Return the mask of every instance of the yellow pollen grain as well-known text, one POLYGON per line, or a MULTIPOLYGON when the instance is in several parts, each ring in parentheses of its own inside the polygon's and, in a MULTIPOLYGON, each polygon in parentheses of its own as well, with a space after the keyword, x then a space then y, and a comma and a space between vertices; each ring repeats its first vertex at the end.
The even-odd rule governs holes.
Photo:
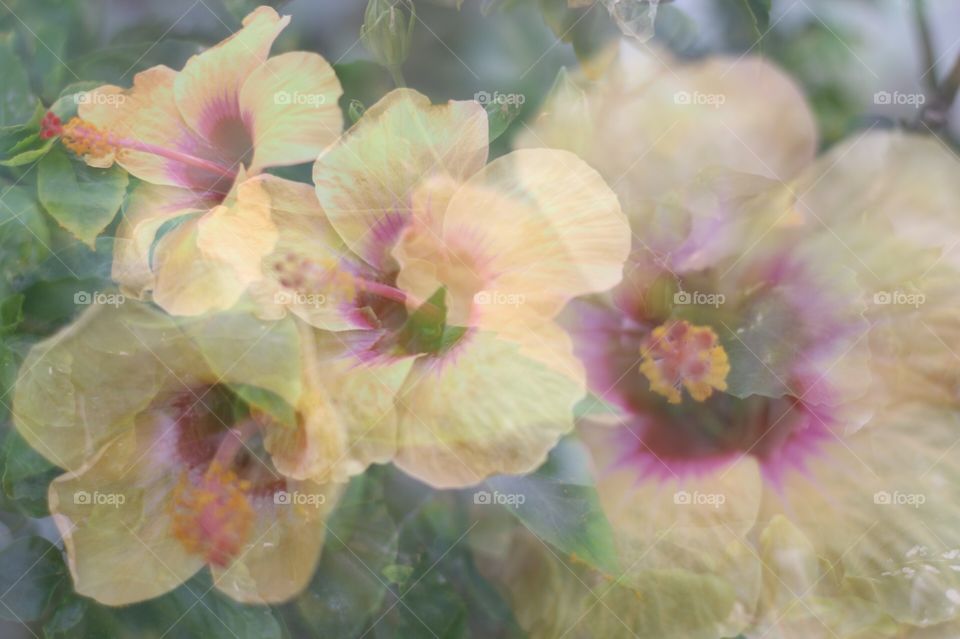
POLYGON ((250 486, 249 482, 238 478, 234 472, 224 468, 215 460, 198 482, 191 481, 184 472, 173 492, 170 508, 173 535, 188 552, 202 556, 207 563, 221 567, 226 565, 238 555, 253 528, 255 512, 247 496, 250 486))
POLYGON ((112 135, 105 133, 94 125, 78 117, 74 117, 63 126, 61 140, 65 147, 77 155, 82 157, 101 158, 117 152, 119 148, 112 135))
POLYGON ((654 329, 641 347, 642 359, 639 370, 649 381, 651 391, 665 397, 670 404, 679 404, 682 400, 682 389, 686 389, 691 398, 698 402, 706 401, 717 391, 727 390, 726 379, 730 370, 729 359, 716 334, 711 327, 693 325, 683 319, 666 323, 654 329))

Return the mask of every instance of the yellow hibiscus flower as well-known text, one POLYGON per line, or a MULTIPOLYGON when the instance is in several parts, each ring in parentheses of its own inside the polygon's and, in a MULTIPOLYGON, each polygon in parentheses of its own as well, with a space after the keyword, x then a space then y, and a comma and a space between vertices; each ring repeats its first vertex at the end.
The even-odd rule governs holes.
POLYGON ((49 507, 63 539, 76 592, 114 606, 154 598, 180 585, 206 565, 211 570, 216 587, 234 599, 250 603, 280 602, 297 594, 310 580, 324 541, 324 520, 338 497, 338 486, 289 479, 277 471, 261 448, 269 429, 258 415, 238 412, 237 389, 266 390, 297 406, 301 392, 297 332, 290 323, 264 324, 247 315, 212 316, 183 326, 144 304, 130 301, 117 307, 95 305, 68 328, 32 348, 15 391, 13 413, 18 432, 39 452, 66 471, 49 485, 49 507))
POLYGON ((324 152, 315 166, 316 193, 290 182, 271 190, 279 239, 263 270, 274 275, 254 292, 272 318, 287 308, 319 329, 320 377, 339 379, 359 392, 341 400, 381 408, 381 420, 372 426, 378 445, 355 448, 356 436, 337 431, 339 424, 322 420, 290 440, 277 439, 276 448, 290 451, 297 476, 322 477, 362 471, 371 461, 393 461, 410 474, 436 486, 464 486, 495 473, 520 473, 536 468, 561 435, 572 428, 572 407, 584 394, 583 368, 573 358, 569 339, 551 319, 575 295, 607 289, 619 280, 629 245, 629 230, 614 194, 588 165, 567 152, 541 150, 512 153, 487 164, 488 141, 486 113, 475 101, 436 105, 412 90, 396 90, 374 105, 340 142, 324 152))
POLYGON ((249 268, 274 247, 275 231, 267 209, 260 202, 248 203, 242 196, 244 179, 269 167, 292 165, 311 161, 342 132, 342 116, 337 103, 342 91, 332 67, 318 54, 296 51, 268 57, 272 44, 291 19, 268 7, 259 7, 244 19, 243 28, 226 40, 191 58, 180 72, 161 65, 138 73, 130 90, 108 85, 95 89, 81 101, 78 117, 63 125, 62 142, 93 166, 120 165, 143 182, 132 194, 116 239, 113 275, 128 295, 140 297, 151 290, 155 301, 173 315, 197 315, 231 306, 260 273, 249 268), (250 233, 240 236, 231 233, 240 218, 250 233), (181 223, 172 231, 161 233, 177 220, 181 223))
MULTIPOLYGON (((562 84, 526 143, 553 143, 593 159, 620 195, 636 239, 625 279, 609 296, 575 303, 565 317, 587 371, 589 388, 620 410, 613 418, 586 420, 581 431, 593 454, 600 497, 616 532, 625 572, 610 582, 583 566, 573 569, 608 605, 595 605, 588 589, 569 585, 570 624, 589 637, 588 628, 611 627, 610 636, 651 633, 665 637, 770 636, 893 637, 955 632, 960 619, 960 580, 955 563, 959 517, 952 489, 959 471, 949 452, 956 439, 956 360, 950 349, 960 324, 952 302, 959 263, 954 251, 960 230, 949 214, 959 194, 960 164, 935 138, 900 132, 863 132, 814 162, 815 134, 799 91, 768 63, 750 58, 679 64, 629 54, 615 74, 593 86, 562 84), (621 144, 628 129, 658 126, 662 133, 628 155, 621 144), (589 136, 579 137, 572 116, 589 123, 589 136), (646 80, 638 85, 623 81, 637 73, 646 80)), ((515 601, 522 608, 546 605, 528 586, 515 588, 515 601)), ((573 579, 570 572, 548 553, 541 553, 552 580, 573 579)))

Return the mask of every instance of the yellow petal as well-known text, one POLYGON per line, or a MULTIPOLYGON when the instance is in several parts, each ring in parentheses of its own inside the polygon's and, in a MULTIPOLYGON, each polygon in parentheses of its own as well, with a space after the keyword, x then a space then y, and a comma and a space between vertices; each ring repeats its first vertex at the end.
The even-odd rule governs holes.
POLYGON ((128 429, 82 468, 58 478, 51 484, 49 492, 50 509, 63 537, 69 566, 76 591, 107 605, 123 605, 154 598, 180 585, 203 566, 202 558, 188 553, 177 539, 170 534, 169 497, 177 481, 181 469, 174 465, 169 453, 171 429, 169 420, 144 416, 135 428, 128 429))
POLYGON ((420 358, 415 364, 398 397, 400 420, 396 464, 407 473, 434 486, 444 488, 470 485, 496 473, 523 473, 533 470, 544 461, 547 453, 573 425, 572 408, 585 392, 582 366, 572 356, 569 338, 552 324, 539 327, 535 345, 528 348, 481 331, 469 335, 451 352, 441 357, 420 358))
MULTIPOLYGON (((548 150, 520 150, 494 161, 463 185, 450 200, 443 218, 442 248, 453 255, 444 262, 427 255, 417 256, 415 246, 399 248, 409 256, 436 264, 438 279, 449 288, 451 309, 474 305, 475 298, 480 297, 474 311, 481 317, 477 325, 495 329, 497 324, 508 322, 518 306, 547 320, 555 316, 569 299, 579 295, 606 290, 621 281, 623 266, 630 249, 630 230, 615 195, 596 172, 571 153, 548 150)), ((400 282, 404 285, 405 275, 401 271, 400 282)), ((409 233, 404 240, 417 237, 409 233)))
MULTIPOLYGON (((215 157, 215 151, 185 123, 174 99, 174 83, 178 73, 165 66, 156 66, 135 75, 132 88, 127 90, 112 86, 104 86, 81 96, 78 115, 104 132, 139 143, 149 144, 206 158, 215 157)), ((116 161, 133 175, 151 184, 186 187, 202 187, 216 177, 189 169, 178 162, 153 154, 126 148, 116 157, 116 161)), ((111 156, 97 161, 87 161, 95 166, 110 166, 115 157, 111 156)))
POLYGON ((533 129, 521 137, 521 146, 545 146, 574 150, 612 183, 626 208, 684 185, 706 167, 716 165, 781 180, 788 180, 813 158, 818 143, 814 119, 800 89, 787 75, 762 58, 754 56, 736 58, 715 56, 694 63, 681 62, 665 51, 623 43, 619 65, 586 92, 587 106, 573 107, 570 86, 560 85, 533 129), (584 127, 593 134, 584 136, 584 127))
POLYGON ((199 215, 214 206, 214 202, 199 193, 186 189, 144 183, 136 187, 131 194, 115 239, 112 272, 112 278, 120 284, 125 294, 142 299, 145 293, 153 288, 155 278, 151 262, 151 252, 158 233, 164 224, 184 216, 199 215))
POLYGON ((270 216, 270 200, 262 184, 264 177, 255 177, 238 184, 235 197, 195 219, 184 223, 161 239, 155 250, 157 274, 153 300, 174 315, 196 315, 232 307, 250 284, 262 278, 261 260, 274 248, 277 232, 270 216))
POLYGON ((200 136, 218 146, 228 146, 226 138, 231 132, 223 128, 225 123, 239 125, 247 114, 241 112, 239 97, 244 82, 267 59, 274 40, 290 21, 290 16, 280 17, 273 8, 262 5, 243 19, 243 28, 219 44, 189 59, 181 72, 176 75, 174 86, 176 104, 185 121, 200 136))
POLYGON ((128 300, 118 306, 94 305, 70 326, 32 348, 25 361, 14 393, 13 416, 18 430, 30 445, 54 464, 75 471, 112 438, 132 427, 135 416, 149 405, 160 390, 170 386, 180 390, 206 375, 205 367, 168 317, 146 305, 128 300))
POLYGON ((235 561, 225 569, 210 567, 217 588, 237 601, 253 604, 280 603, 298 594, 308 585, 314 573, 327 531, 325 521, 335 506, 341 489, 337 484, 324 485, 311 482, 288 482, 285 493, 290 496, 289 503, 277 503, 277 499, 264 498, 256 503, 257 517, 249 542, 235 561))
POLYGON ((338 145, 323 154, 314 167, 314 178, 319 199, 331 222, 351 250, 376 266, 387 257, 383 254, 388 242, 409 216, 412 193, 419 183, 435 174, 448 175, 457 180, 462 180, 479 170, 487 160, 488 133, 486 112, 475 102, 450 102, 444 105, 431 105, 427 97, 409 89, 399 89, 390 93, 369 109, 338 145))
POLYGON ((332 67, 320 55, 303 52, 291 52, 270 58, 247 78, 240 93, 240 108, 252 133, 255 151, 251 171, 255 173, 264 167, 290 165, 315 161, 322 150, 340 136, 344 124, 338 103, 342 90, 332 67))

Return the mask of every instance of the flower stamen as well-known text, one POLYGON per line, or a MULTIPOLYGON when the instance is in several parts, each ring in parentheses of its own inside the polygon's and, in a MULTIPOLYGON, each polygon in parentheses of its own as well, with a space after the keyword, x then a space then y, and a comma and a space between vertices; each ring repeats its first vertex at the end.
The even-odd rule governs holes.
POLYGON ((234 179, 237 172, 214 162, 179 151, 118 136, 111 132, 104 132, 91 123, 75 116, 59 130, 62 142, 67 149, 80 156, 86 156, 96 159, 106 158, 112 154, 117 154, 126 149, 147 153, 199 168, 229 179, 234 179))
POLYGON ((642 360, 640 371, 649 379, 651 391, 666 397, 670 404, 680 404, 682 395, 681 389, 685 388, 695 401, 702 402, 709 398, 715 390, 723 391, 727 389, 726 378, 730 370, 728 357, 715 332, 709 327, 692 325, 686 321, 681 320, 658 326, 648 337, 641 348, 642 360))

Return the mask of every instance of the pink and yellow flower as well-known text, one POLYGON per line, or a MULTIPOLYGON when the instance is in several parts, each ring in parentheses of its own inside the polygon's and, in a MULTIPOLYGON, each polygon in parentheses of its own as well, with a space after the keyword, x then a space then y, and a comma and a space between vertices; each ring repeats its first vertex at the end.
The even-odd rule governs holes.
POLYGON ((341 474, 330 460, 342 460, 357 472, 372 461, 392 461, 409 473, 436 486, 463 486, 500 472, 526 472, 536 467, 561 435, 572 428, 572 407, 584 393, 583 370, 572 356, 569 338, 552 322, 555 315, 575 295, 607 289, 619 280, 628 248, 628 229, 616 198, 595 171, 570 153, 544 150, 515 152, 487 164, 488 126, 485 111, 475 101, 434 105, 416 91, 396 90, 374 105, 345 137, 321 156, 315 167, 316 195, 294 184, 273 191, 279 231, 277 248, 264 269, 276 274, 256 295, 275 311, 288 308, 318 329, 319 348, 341 363, 322 363, 325 374, 346 379, 365 374, 363 393, 344 399, 387 407, 386 428, 374 429, 381 445, 355 450, 355 435, 335 431, 337 424, 323 423, 284 447, 297 453, 298 476, 341 474))
MULTIPOLYGON (((600 608, 575 581, 559 608, 568 627, 608 628, 611 636, 651 633, 662 637, 773 636, 900 637, 932 628, 948 636, 960 622, 957 525, 960 519, 953 488, 960 471, 948 453, 956 441, 956 360, 948 347, 960 326, 951 301, 959 263, 952 252, 960 230, 949 214, 959 194, 960 164, 936 139, 902 132, 864 133, 814 163, 815 136, 799 93, 774 69, 760 60, 716 60, 653 71, 662 61, 624 59, 629 68, 585 90, 570 82, 564 84, 530 137, 577 149, 600 162, 601 173, 616 186, 636 237, 625 280, 609 296, 574 303, 567 318, 592 391, 618 409, 612 417, 588 419, 581 430, 593 453, 600 498, 617 534, 624 573, 607 587, 595 572, 573 567, 586 583, 595 583, 608 605, 600 608), (665 128, 661 138, 627 156, 619 141, 632 138, 623 130, 655 124, 665 128), (590 114, 590 138, 561 137, 570 113, 590 114), (692 94, 725 96, 717 107, 667 97, 679 89, 692 94), (622 81, 638 72, 647 80, 637 86, 622 81), (688 118, 689 107, 704 117, 688 118)), ((544 553, 535 563, 555 582, 569 579, 569 570, 544 553)), ((547 603, 531 595, 541 589, 516 589, 516 603, 532 608, 547 603)))
POLYGON ((267 209, 242 197, 244 179, 268 168, 310 162, 342 132, 342 118, 337 102, 342 90, 331 66, 318 54, 296 51, 269 57, 270 47, 291 18, 279 16, 271 7, 259 7, 244 19, 243 28, 225 41, 191 58, 180 72, 160 65, 136 75, 132 89, 104 85, 89 93, 80 105, 78 117, 62 126, 62 142, 93 166, 118 164, 144 182, 132 194, 116 239, 113 275, 128 294, 140 297, 152 290, 154 300, 171 313, 190 316, 231 306, 260 274, 249 267, 273 249, 276 232, 267 209), (243 236, 232 231, 240 225, 249 231, 243 236))
POLYGON ((94 306, 69 327, 31 349, 15 392, 13 414, 19 433, 43 456, 66 471, 49 485, 49 507, 64 541, 75 590, 108 605, 122 605, 156 597, 180 585, 205 566, 209 567, 216 587, 236 600, 251 603, 280 602, 296 595, 309 582, 324 542, 324 520, 336 502, 339 486, 289 479, 278 472, 261 447, 270 428, 257 415, 238 412, 240 388, 261 388, 297 406, 301 392, 297 332, 291 323, 265 324, 242 314, 210 317, 184 326, 145 305, 130 301, 118 307, 94 306))

